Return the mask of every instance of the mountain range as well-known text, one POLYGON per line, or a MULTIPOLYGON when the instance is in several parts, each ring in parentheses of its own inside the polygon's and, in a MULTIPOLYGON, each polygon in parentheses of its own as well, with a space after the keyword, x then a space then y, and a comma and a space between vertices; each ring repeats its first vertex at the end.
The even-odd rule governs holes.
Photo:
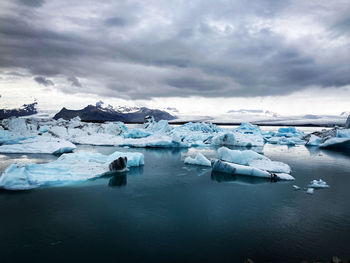
POLYGON ((106 107, 102 107, 102 103, 97 103, 96 106, 92 105, 89 105, 82 109, 78 110, 73 110, 62 108, 54 117, 54 119, 62 118, 67 120, 79 116, 82 121, 100 122, 105 121, 120 121, 128 123, 137 123, 144 122, 145 117, 149 115, 153 116, 156 121, 162 120, 173 120, 177 118, 166 111, 155 109, 151 109, 144 107, 137 108, 137 107, 128 108, 126 107, 119 107, 116 109, 110 106, 106 107))
POLYGON ((25 104, 19 108, 13 109, 0 109, 0 119, 4 119, 9 118, 14 116, 15 117, 27 116, 32 115, 37 113, 36 105, 37 107, 37 102, 36 102, 29 104, 25 104))

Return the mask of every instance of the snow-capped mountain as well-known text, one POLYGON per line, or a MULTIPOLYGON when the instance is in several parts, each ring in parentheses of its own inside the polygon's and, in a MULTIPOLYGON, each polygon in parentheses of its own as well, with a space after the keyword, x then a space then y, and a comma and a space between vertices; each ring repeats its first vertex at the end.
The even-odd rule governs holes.
POLYGON ((37 102, 36 102, 29 104, 25 104, 19 108, 15 109, 0 109, 0 119, 3 119, 8 118, 13 116, 17 117, 26 116, 32 115, 37 113, 37 108, 36 110, 37 104, 37 102))
POLYGON ((95 105, 97 106, 90 105, 80 110, 71 110, 64 108, 54 116, 54 119, 58 119, 60 118, 67 119, 71 119, 78 116, 84 121, 111 121, 134 122, 143 122, 145 117, 149 115, 154 116, 156 121, 164 119, 165 120, 172 120, 177 118, 166 111, 155 109, 151 109, 144 107, 132 107, 120 106, 115 108, 110 105, 106 107, 102 107, 103 103, 99 102, 95 105))

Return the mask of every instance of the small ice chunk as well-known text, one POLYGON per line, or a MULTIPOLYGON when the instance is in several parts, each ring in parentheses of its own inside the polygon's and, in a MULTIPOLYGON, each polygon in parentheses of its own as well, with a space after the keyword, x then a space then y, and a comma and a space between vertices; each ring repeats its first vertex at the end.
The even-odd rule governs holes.
POLYGON ((307 194, 313 194, 314 192, 314 188, 308 188, 306 191, 307 194))
POLYGON ((211 166, 211 162, 201 153, 197 153, 197 155, 193 158, 189 156, 185 158, 184 163, 188 164, 197 165, 207 166, 211 166))
POLYGON ((310 188, 329 188, 329 186, 326 182, 321 179, 317 180, 312 180, 308 186, 310 188))
POLYGON ((300 190, 301 188, 299 186, 295 185, 293 185, 294 190, 300 190))

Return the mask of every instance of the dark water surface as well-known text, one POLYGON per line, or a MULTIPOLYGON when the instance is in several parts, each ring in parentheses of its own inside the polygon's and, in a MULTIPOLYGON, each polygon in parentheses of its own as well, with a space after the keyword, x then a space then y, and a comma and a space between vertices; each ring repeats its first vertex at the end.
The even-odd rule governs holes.
MULTIPOLYGON (((45 188, 20 192, 0 191, 0 262, 208 262, 242 262, 248 257, 257 262, 299 262, 304 259, 311 260, 321 259, 328 260, 335 254, 345 260, 350 260, 350 153, 306 148, 302 146, 292 147, 273 145, 266 145, 263 150, 266 156, 289 164, 297 181, 276 183, 248 178, 234 178, 218 174, 211 174, 211 169, 184 165, 183 160, 187 155, 194 155, 196 151, 201 151, 209 157, 216 157, 215 149, 127 149, 112 147, 79 146, 78 151, 97 151, 108 155, 116 150, 144 152, 145 156, 145 167, 131 169, 127 176, 107 177, 69 186, 45 188), (330 184, 331 188, 317 191, 312 195, 291 189, 294 183, 304 188, 312 179, 321 178, 330 184)), ((0 155, 0 173, 14 161, 48 162, 58 157, 46 155, 0 155)))

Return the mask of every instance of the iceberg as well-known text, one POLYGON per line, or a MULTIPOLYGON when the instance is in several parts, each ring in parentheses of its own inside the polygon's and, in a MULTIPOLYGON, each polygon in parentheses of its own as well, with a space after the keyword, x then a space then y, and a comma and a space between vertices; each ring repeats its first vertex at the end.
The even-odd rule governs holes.
POLYGON ((289 174, 291 173, 291 169, 290 166, 282 162, 274 161, 269 160, 271 159, 254 159, 256 160, 252 160, 249 162, 249 166, 253 167, 273 173, 284 173, 289 174))
POLYGON ((283 128, 279 128, 277 133, 276 136, 281 137, 298 137, 300 138, 304 136, 304 133, 302 131, 298 131, 295 127, 281 127, 283 128))
POLYGON ((140 129, 134 128, 136 129, 133 129, 128 132, 123 133, 122 136, 125 138, 134 138, 134 139, 147 137, 151 135, 151 133, 144 130, 145 129, 140 129))
POLYGON ((306 145, 311 146, 319 146, 322 142, 322 138, 319 137, 315 135, 311 134, 311 135, 308 142, 307 141, 306 145))
POLYGON ((329 188, 329 186, 326 182, 321 179, 317 180, 312 180, 308 186, 308 188, 329 188))
POLYGON ((256 168, 239 164, 227 162, 221 160, 217 160, 213 162, 212 169, 213 171, 225 173, 242 175, 258 177, 271 179, 288 180, 295 180, 293 179, 295 178, 288 174, 283 173, 279 174, 270 173, 266 171, 256 168))
POLYGON ((303 145, 306 143, 304 139, 303 140, 304 134, 302 131, 298 131, 295 127, 283 127, 278 129, 277 133, 267 133, 264 137, 266 142, 271 144, 288 145, 303 145))
POLYGON ((30 164, 20 164, 16 163, 9 166, 4 172, 0 178, 0 187, 9 190, 25 190, 45 186, 63 185, 75 182, 84 181, 110 173, 109 165, 114 161, 120 157, 127 157, 127 167, 131 167, 144 165, 144 157, 142 153, 133 152, 131 153, 115 152, 109 155, 104 155, 99 153, 83 152, 78 152, 76 153, 63 154, 56 160, 48 163, 42 164, 28 163, 30 164))
POLYGON ((274 136, 272 138, 266 139, 267 143, 273 144, 286 145, 301 145, 305 144, 305 141, 298 137, 287 137, 281 136, 283 137, 274 136))
POLYGON ((314 192, 314 188, 307 188, 306 193, 309 194, 313 194, 314 192))
POLYGON ((18 133, 7 131, 9 130, 4 130, 0 125, 0 145, 3 144, 15 144, 32 137, 35 137, 33 136, 24 136, 18 133))
POLYGON ((296 190, 296 191, 301 189, 299 186, 295 185, 293 185, 293 189, 296 190))
POLYGON ((185 158, 184 163, 188 164, 197 165, 207 166, 211 166, 211 162, 201 153, 197 153, 197 154, 194 159, 189 156, 185 158))
POLYGON ((228 133, 221 133, 217 135, 211 139, 211 144, 214 145, 229 145, 234 146, 236 142, 234 133, 230 132, 226 132, 228 133))
POLYGON ((318 146, 322 148, 350 148, 350 129, 346 129, 334 128, 333 129, 314 132, 305 136, 304 139, 308 141, 306 145, 314 146, 318 146))
POLYGON ((294 178, 288 174, 292 173, 291 172, 291 168, 286 164, 281 162, 273 161, 266 157, 258 153, 251 150, 245 150, 241 151, 237 150, 231 150, 225 147, 218 148, 218 157, 223 163, 222 165, 220 162, 220 168, 216 167, 216 169, 222 169, 232 173, 232 168, 235 168, 234 173, 238 173, 243 172, 243 174, 261 177, 268 177, 270 178, 273 174, 277 174, 277 177, 282 180, 293 180, 294 178), (230 163, 234 164, 236 165, 230 165, 230 163))
POLYGON ((319 145, 319 147, 324 148, 350 148, 350 138, 343 138, 335 137, 327 140, 323 143, 319 145))
POLYGON ((49 136, 38 136, 33 138, 22 140, 15 144, 10 144, 6 145, 6 144, 0 146, 0 153, 35 153, 56 154, 60 154, 70 152, 77 148, 75 145, 68 141, 56 138, 53 138, 49 136))
POLYGON ((225 147, 222 147, 218 149, 218 158, 224 161, 244 165, 249 165, 249 163, 253 160, 269 160, 268 158, 258 153, 251 150, 242 150, 244 151, 236 150, 231 150, 225 147))

